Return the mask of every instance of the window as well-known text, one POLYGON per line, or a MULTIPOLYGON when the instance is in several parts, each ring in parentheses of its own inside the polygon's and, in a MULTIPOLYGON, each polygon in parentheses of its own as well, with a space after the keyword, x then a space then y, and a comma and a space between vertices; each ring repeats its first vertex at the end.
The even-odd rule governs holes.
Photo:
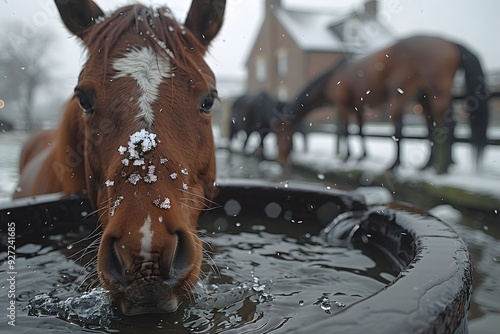
POLYGON ((255 69, 255 77, 257 81, 262 82, 266 80, 267 78, 267 64, 265 59, 261 57, 257 57, 259 58, 256 58, 255 69))
POLYGON ((354 46, 361 46, 365 44, 366 42, 363 33, 363 26, 362 22, 358 19, 351 19, 350 21, 346 22, 345 27, 345 37, 344 35, 345 42, 350 44, 354 46))
POLYGON ((286 50, 284 49, 279 49, 277 55, 277 71, 279 76, 282 77, 286 77, 288 73, 288 54, 286 50))
POLYGON ((287 101, 289 96, 288 97, 288 92, 287 88, 283 86, 279 86, 278 90, 277 95, 278 100, 282 102, 286 102, 287 101))

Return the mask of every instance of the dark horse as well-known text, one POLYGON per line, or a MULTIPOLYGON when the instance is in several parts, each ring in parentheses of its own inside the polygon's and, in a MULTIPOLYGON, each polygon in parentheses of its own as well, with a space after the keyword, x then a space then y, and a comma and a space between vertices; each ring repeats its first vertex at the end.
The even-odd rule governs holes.
POLYGON ((278 137, 279 155, 278 160, 282 165, 287 161, 291 148, 291 139, 299 121, 309 112, 317 107, 327 104, 336 106, 342 122, 339 135, 345 141, 347 156, 349 156, 348 133, 348 114, 355 112, 360 126, 359 131, 363 144, 363 155, 367 155, 363 135, 363 110, 366 106, 376 107, 386 103, 394 126, 397 149, 396 159, 391 168, 400 165, 400 140, 402 136, 402 116, 404 108, 410 99, 417 97, 423 101, 424 113, 428 122, 431 153, 427 167, 438 161, 438 172, 446 172, 451 162, 451 146, 453 142, 453 134, 450 130, 451 115, 450 110, 452 85, 455 74, 460 67, 464 70, 466 82, 466 99, 471 125, 471 142, 475 148, 476 161, 479 162, 487 142, 486 132, 488 120, 487 93, 482 69, 477 57, 463 46, 437 37, 416 36, 402 40, 383 50, 356 61, 350 62, 343 60, 311 82, 306 87, 284 110, 278 137))
POLYGON ((65 26, 82 40, 88 51, 88 57, 81 71, 72 97, 67 105, 58 128, 35 135, 26 144, 21 159, 19 188, 14 197, 25 197, 54 192, 86 193, 98 213, 102 230, 97 259, 97 268, 100 280, 117 306, 127 315, 174 312, 184 298, 189 297, 199 277, 203 255, 202 244, 197 235, 197 222, 202 212, 211 206, 215 188, 215 152, 211 126, 211 110, 216 94, 214 75, 203 58, 209 44, 221 28, 225 5, 225 0, 193 0, 184 25, 175 22, 170 10, 166 7, 150 8, 139 5, 128 5, 107 16, 92 0, 57 0, 56 4, 65 26))
POLYGON ((263 155, 264 144, 264 140, 268 134, 272 132, 271 125, 272 120, 280 113, 284 106, 284 103, 273 99, 267 92, 263 91, 255 95, 243 95, 237 98, 234 102, 231 109, 231 118, 229 124, 229 145, 236 135, 241 131, 245 132, 246 136, 243 147, 244 152, 250 136, 254 131, 258 133, 260 137, 260 144, 259 149, 263 155))

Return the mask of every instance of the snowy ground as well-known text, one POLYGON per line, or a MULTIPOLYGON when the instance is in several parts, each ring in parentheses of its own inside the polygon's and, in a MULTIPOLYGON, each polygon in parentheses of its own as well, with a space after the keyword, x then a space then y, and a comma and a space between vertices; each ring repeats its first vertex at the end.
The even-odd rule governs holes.
MULTIPOLYGON (((455 162, 446 175, 437 175, 433 169, 422 171, 418 169, 427 161, 429 150, 429 145, 427 141, 417 140, 402 140, 402 164, 396 171, 396 177, 408 180, 423 181, 436 186, 448 186, 467 190, 473 193, 487 194, 491 197, 500 199, 500 146, 487 146, 481 167, 476 171, 471 146, 465 143, 456 143, 453 147, 453 158, 455 162)), ((294 138, 294 150, 291 156, 293 163, 317 171, 318 177, 322 179, 322 174, 333 171, 365 170, 369 176, 381 174, 394 162, 396 143, 390 138, 367 138, 368 157, 360 161, 356 158, 361 155, 360 139, 356 136, 351 136, 350 145, 354 157, 346 162, 339 159, 335 152, 337 137, 331 134, 322 132, 320 133, 310 133, 307 137, 307 147, 305 147, 302 136, 297 134, 294 138)), ((266 139, 265 154, 269 157, 276 157, 275 136, 269 135, 266 139)), ((392 133, 392 125, 367 125, 366 131, 392 133)), ((500 128, 491 128, 489 134, 490 138, 500 138, 500 128)), ((251 151, 257 143, 257 137, 252 135, 247 151, 251 151)), ((465 133, 466 129, 457 128, 458 132, 465 133)), ((231 146, 240 147, 238 142, 231 146)))

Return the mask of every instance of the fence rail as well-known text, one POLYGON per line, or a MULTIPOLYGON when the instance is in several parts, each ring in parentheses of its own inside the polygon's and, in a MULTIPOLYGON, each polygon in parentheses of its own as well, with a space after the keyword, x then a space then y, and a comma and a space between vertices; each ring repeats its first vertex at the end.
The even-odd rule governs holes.
MULTIPOLYGON (((337 126, 334 124, 312 124, 314 125, 302 126, 299 131, 305 135, 316 132, 337 134, 337 126)), ((381 138, 391 138, 393 133, 389 134, 385 131, 384 132, 370 131, 369 132, 365 131, 364 137, 381 138)), ((405 134, 403 129, 403 135, 402 139, 426 140, 428 139, 427 135, 417 134, 405 134)), ((455 143, 470 143, 470 138, 459 134, 455 134, 455 143)), ((487 145, 500 145, 500 138, 488 138, 487 145)), ((467 97, 464 95, 456 95, 451 98, 455 101, 458 100, 463 100, 467 97)), ((490 98, 500 98, 500 91, 490 93, 490 98)), ((359 132, 354 132, 350 131, 350 135, 359 135, 359 132)), ((422 127, 426 129, 426 125, 422 127)))

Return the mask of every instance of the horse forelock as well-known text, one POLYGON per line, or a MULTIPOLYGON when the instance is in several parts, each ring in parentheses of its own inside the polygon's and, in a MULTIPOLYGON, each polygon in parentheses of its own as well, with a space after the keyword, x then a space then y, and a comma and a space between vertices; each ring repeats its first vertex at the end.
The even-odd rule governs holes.
POLYGON ((203 59, 204 49, 203 45, 186 29, 176 21, 168 7, 146 7, 142 5, 136 4, 123 7, 107 17, 97 19, 95 25, 90 28, 84 39, 84 43, 89 50, 89 54, 98 53, 103 56, 105 65, 109 67, 108 60, 115 48, 126 49, 142 46, 151 48, 155 53, 170 61, 172 70, 193 73, 197 75, 193 80, 200 80, 203 84, 207 85, 206 79, 201 72, 196 60, 203 59), (135 41, 136 45, 127 45, 133 41, 126 41, 120 37, 132 31, 138 37, 135 41), (123 46, 118 43, 125 43, 123 46))
MULTIPOLYGON (((192 85, 208 91, 210 87, 208 76, 211 72, 203 59, 205 48, 192 34, 175 20, 169 8, 165 7, 147 7, 140 5, 129 5, 117 10, 105 18, 98 18, 93 26, 87 32, 84 38, 84 43, 87 47, 89 58, 85 67, 87 72, 94 72, 93 76, 102 82, 102 86, 105 91, 108 85, 105 81, 110 82, 116 79, 127 77, 133 78, 138 89, 136 103, 138 110, 136 119, 144 122, 146 128, 151 129, 155 118, 153 111, 153 105, 160 95, 160 85, 170 79, 173 90, 173 79, 176 75, 192 85)), ((175 106, 174 96, 169 100, 162 99, 163 103, 167 103, 171 106, 175 106)), ((113 83, 115 88, 119 87, 126 88, 125 83, 119 84, 113 83)))

